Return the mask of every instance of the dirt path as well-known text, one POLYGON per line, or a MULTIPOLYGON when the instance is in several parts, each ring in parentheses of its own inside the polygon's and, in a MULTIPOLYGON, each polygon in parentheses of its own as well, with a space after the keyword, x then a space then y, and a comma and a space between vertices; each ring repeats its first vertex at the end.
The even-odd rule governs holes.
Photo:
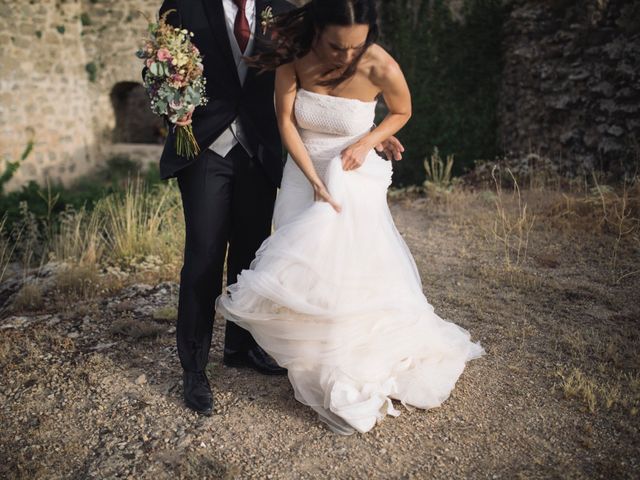
POLYGON ((216 320, 209 370, 217 408, 214 417, 200 417, 182 407, 179 368, 174 345, 173 308, 177 292, 176 283, 128 286, 114 297, 70 306, 65 312, 23 312, 0 320, 0 477, 5 478, 287 478, 405 478, 638 478, 640 474, 640 437, 638 433, 638 357, 639 284, 637 278, 614 288, 605 282, 607 244, 597 239, 582 242, 542 224, 532 234, 529 263, 511 274, 502 268, 499 252, 484 239, 479 223, 490 216, 490 205, 451 209, 438 208, 419 198, 393 201, 393 215, 420 267, 425 293, 439 315, 468 329, 487 351, 487 356, 469 363, 450 397, 439 409, 403 411, 399 418, 389 417, 369 433, 344 437, 333 434, 317 421, 315 413, 295 401, 287 379, 220 367, 224 322, 216 320))

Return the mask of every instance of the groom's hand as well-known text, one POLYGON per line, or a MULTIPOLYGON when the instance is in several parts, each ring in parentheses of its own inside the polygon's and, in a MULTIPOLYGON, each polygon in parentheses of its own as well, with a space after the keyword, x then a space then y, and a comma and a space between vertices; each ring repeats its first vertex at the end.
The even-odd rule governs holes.
POLYGON ((402 152, 404 152, 404 147, 400 142, 395 136, 391 136, 386 140, 382 142, 375 147, 376 151, 382 153, 386 156, 388 160, 394 160, 398 161, 402 159, 402 152))
POLYGON ((176 124, 180 126, 186 126, 192 123, 192 113, 194 112, 189 112, 181 118, 176 121, 176 124))

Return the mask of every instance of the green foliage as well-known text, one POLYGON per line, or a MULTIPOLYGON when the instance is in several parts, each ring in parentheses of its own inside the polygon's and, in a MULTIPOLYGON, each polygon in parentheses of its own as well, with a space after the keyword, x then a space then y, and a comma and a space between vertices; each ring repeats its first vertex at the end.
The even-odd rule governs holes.
POLYGON ((502 70, 501 50, 502 26, 506 11, 500 0, 465 0, 462 12, 465 21, 454 21, 445 0, 389 0, 381 3, 382 32, 385 44, 403 69, 412 93, 413 116, 398 136, 405 146, 405 160, 395 164, 394 183, 398 186, 422 183, 424 172, 421 160, 437 145, 445 155, 455 154, 457 159, 453 174, 460 174, 478 158, 492 158, 498 153, 497 134, 497 109, 499 81, 502 70))
POLYGON ((93 268, 99 265, 119 271, 122 266, 128 271, 139 268, 151 269, 155 272, 174 272, 181 259, 181 241, 184 237, 184 226, 179 191, 172 182, 151 185, 143 178, 137 176, 126 181, 123 187, 101 196, 89 210, 84 204, 80 209, 67 202, 61 212, 56 212, 62 202, 60 193, 53 193, 51 186, 37 192, 45 206, 45 213, 36 215, 26 200, 20 201, 17 207, 19 212, 17 220, 9 227, 6 213, 0 219, 0 282, 6 275, 11 263, 16 263, 26 268, 42 265, 50 260, 69 261, 75 264, 93 268))
POLYGON ((84 26, 88 26, 92 25, 92 22, 90 17, 88 13, 85 12, 80 15, 81 24, 84 26))
POLYGON ((65 32, 65 26, 63 25, 58 25, 56 28, 56 29, 60 34, 64 34, 65 32))
POLYGON ((35 35, 36 35, 38 39, 42 38, 42 32, 40 30, 36 30, 38 31, 35 31, 35 35))
POLYGON ((29 211, 37 218, 44 218, 50 215, 58 215, 64 208, 65 203, 79 208, 84 204, 91 208, 96 200, 106 194, 110 189, 90 183, 80 185, 73 189, 66 189, 60 184, 53 184, 49 186, 49 194, 57 201, 51 207, 43 199, 44 188, 34 181, 30 181, 19 190, 0 196, 0 210, 6 212, 8 225, 14 226, 23 216, 20 205, 23 203, 27 205, 29 211))
POLYGON ((621 15, 620 16, 616 23, 626 34, 631 35, 636 34, 640 32, 640 3, 636 2, 630 2, 629 4, 622 7, 621 15))
POLYGON ((151 185, 156 184, 161 182, 159 174, 159 170, 157 164, 151 164, 144 172, 140 163, 132 160, 127 155, 119 155, 109 158, 104 167, 99 170, 95 176, 86 178, 84 182, 95 182, 96 180, 100 183, 110 185, 115 190, 120 190, 124 189, 127 182, 134 177, 142 177, 145 183, 151 185))
POLYGON ((6 163, 5 170, 0 176, 0 195, 4 194, 4 186, 8 183, 15 173, 21 164, 28 156, 31 152, 35 143, 30 139, 27 144, 19 160, 15 161, 9 161, 6 163))
POLYGON ((446 193, 451 191, 453 187, 453 183, 451 174, 454 161, 453 155, 448 155, 445 163, 440 156, 437 146, 434 146, 433 152, 428 160, 425 158, 423 163, 425 172, 425 179, 422 185, 429 194, 438 193, 446 193))
POLYGON ((25 203, 30 213, 37 219, 44 219, 49 218, 54 224, 58 217, 68 206, 79 210, 83 207, 91 211, 99 200, 110 194, 123 191, 129 179, 140 176, 146 184, 153 185, 161 183, 158 167, 154 165, 143 173, 139 163, 131 161, 128 157, 116 156, 108 160, 104 166, 92 174, 78 179, 68 188, 59 183, 48 184, 45 188, 34 181, 30 181, 19 190, 4 194, 0 194, 0 210, 6 214, 6 229, 11 229, 25 216, 21 209, 21 203, 25 203))
POLYGON ((90 62, 85 65, 85 69, 88 74, 89 78, 89 81, 93 83, 96 81, 97 75, 97 66, 94 62, 90 62))
POLYGON ((574 0, 547 0, 546 2, 552 10, 556 12, 556 13, 563 12, 569 7, 574 6, 577 2, 574 0))

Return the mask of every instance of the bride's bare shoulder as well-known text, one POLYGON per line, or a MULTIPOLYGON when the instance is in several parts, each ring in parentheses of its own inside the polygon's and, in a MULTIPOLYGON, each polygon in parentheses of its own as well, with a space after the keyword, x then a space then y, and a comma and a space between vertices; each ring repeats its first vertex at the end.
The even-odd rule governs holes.
POLYGON ((374 43, 368 48, 364 58, 367 69, 368 77, 374 84, 379 85, 400 72, 400 66, 396 61, 383 47, 376 43, 374 43))

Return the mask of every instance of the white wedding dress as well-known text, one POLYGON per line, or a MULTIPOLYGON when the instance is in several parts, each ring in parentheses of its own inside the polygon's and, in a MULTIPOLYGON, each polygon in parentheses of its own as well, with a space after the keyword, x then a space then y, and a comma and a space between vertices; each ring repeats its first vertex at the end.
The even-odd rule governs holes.
POLYGON ((418 270, 407 246, 396 228, 388 207, 386 193, 392 177, 392 163, 381 158, 372 150, 361 167, 347 172, 342 169, 340 151, 366 134, 373 123, 376 103, 326 95, 299 89, 295 100, 295 115, 301 137, 319 174, 342 209, 338 214, 327 202, 316 202, 309 182, 291 158, 287 158, 274 212, 275 231, 260 247, 253 262, 216 302, 217 311, 227 319, 250 331, 258 344, 286 369, 297 400, 314 409, 333 431, 343 434, 368 431, 387 415, 400 415, 390 399, 398 399, 403 405, 427 409, 436 407, 446 400, 468 361, 486 354, 480 343, 471 342, 469 331, 439 317, 424 296, 418 270))

